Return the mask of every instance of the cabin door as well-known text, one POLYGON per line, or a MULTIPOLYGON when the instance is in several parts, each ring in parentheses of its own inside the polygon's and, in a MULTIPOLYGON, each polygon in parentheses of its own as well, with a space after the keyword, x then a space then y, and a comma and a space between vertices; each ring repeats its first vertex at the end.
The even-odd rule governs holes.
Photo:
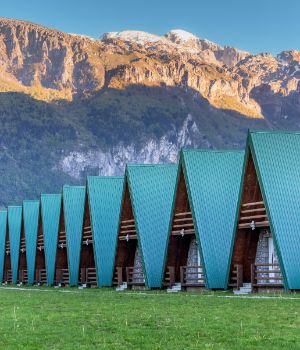
POLYGON ((145 283, 145 281, 143 269, 142 257, 140 253, 139 247, 137 245, 136 249, 134 261, 133 278, 133 284, 140 283, 145 283))
POLYGON ((187 263, 186 280, 188 284, 198 284, 200 281, 202 277, 202 271, 200 254, 198 245, 196 239, 197 238, 192 238, 189 248, 188 255, 187 263))
MULTIPOLYGON (((268 256, 269 260, 268 263, 270 264, 269 269, 269 270, 273 270, 277 268, 273 265, 278 263, 277 258, 275 251, 273 237, 270 236, 268 239, 268 248, 269 252, 268 256)), ((268 274, 270 278, 275 277, 275 273, 272 272, 268 274)), ((273 283, 277 282, 275 281, 277 280, 271 280, 268 282, 273 283)))

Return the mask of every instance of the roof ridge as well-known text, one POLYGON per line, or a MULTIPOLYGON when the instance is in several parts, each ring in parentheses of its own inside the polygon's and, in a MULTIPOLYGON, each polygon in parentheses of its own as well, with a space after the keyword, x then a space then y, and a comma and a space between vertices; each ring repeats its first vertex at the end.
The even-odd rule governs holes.
POLYGON ((58 193, 41 193, 41 196, 49 196, 58 195, 62 195, 62 193, 60 192, 58 193))
POLYGON ((291 134, 300 135, 300 131, 284 130, 253 130, 249 130, 249 133, 252 134, 291 134))
POLYGON ((150 167, 167 166, 176 166, 179 164, 177 163, 159 163, 155 164, 127 164, 127 167, 150 167))
MULTIPOLYGON (((124 175, 115 176, 111 176, 97 175, 91 175, 87 176, 87 179, 92 178, 99 178, 104 179, 102 178, 109 179, 120 179, 124 178, 124 175)), ((83 184, 82 187, 85 187, 83 184)))
POLYGON ((244 149, 196 149, 188 148, 184 148, 183 147, 182 152, 192 152, 215 153, 239 153, 244 152, 244 149))

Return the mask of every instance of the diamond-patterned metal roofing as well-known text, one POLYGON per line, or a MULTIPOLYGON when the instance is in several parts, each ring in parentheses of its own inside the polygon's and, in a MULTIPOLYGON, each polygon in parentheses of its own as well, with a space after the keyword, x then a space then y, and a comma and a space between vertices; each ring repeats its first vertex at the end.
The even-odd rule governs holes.
POLYGON ((58 235, 60 218, 61 210, 61 194, 41 194, 41 202, 42 224, 43 228, 44 244, 45 262, 47 274, 47 285, 54 285, 55 271, 56 257, 58 241, 58 235))
POLYGON ((21 230, 22 222, 22 206, 8 206, 8 223, 9 229, 10 251, 11 261, 12 279, 12 283, 16 284, 18 280, 19 259, 20 247, 21 230))
POLYGON ((68 260, 69 278, 69 282, 71 286, 78 284, 79 273, 80 257, 82 238, 83 227, 84 209, 85 205, 86 191, 84 186, 64 186, 63 191, 63 199, 64 219, 66 232, 67 252, 68 260))
POLYGON ((39 210, 40 204, 39 200, 23 200, 23 218, 25 235, 26 251, 27 270, 28 280, 27 284, 33 284, 35 279, 35 264, 37 244, 37 239, 39 219, 39 210))
POLYGON ((287 289, 300 289, 300 180, 300 133, 296 132, 249 132, 247 145, 251 151, 259 181, 269 220, 271 230, 277 251, 278 256, 284 278, 284 284, 287 289))
POLYGON ((164 258, 166 253, 168 236, 175 190, 177 173, 178 166, 173 164, 159 164, 155 165, 128 165, 126 169, 126 178, 128 181, 130 194, 137 233, 138 242, 142 256, 146 285, 150 288, 161 287, 164 267, 164 258))
POLYGON ((195 230, 205 275, 206 288, 222 289, 227 287, 227 272, 230 254, 231 243, 234 232, 235 217, 240 187, 244 155, 244 151, 223 151, 201 150, 182 150, 181 160, 194 222, 195 230))
POLYGON ((5 250, 5 245, 7 229, 7 211, 5 210, 1 210, 0 213, 0 283, 3 282, 4 272, 5 250))
POLYGON ((124 177, 92 176, 87 177, 87 187, 90 212, 91 224, 93 239, 94 254, 96 269, 98 286, 111 286, 112 282, 116 248, 121 206, 122 197, 124 182, 124 177))

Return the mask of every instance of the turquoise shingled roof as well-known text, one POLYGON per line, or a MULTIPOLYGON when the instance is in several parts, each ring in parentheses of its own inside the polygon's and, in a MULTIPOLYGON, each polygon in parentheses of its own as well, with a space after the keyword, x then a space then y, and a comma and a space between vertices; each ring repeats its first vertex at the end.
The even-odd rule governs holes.
POLYGON ((91 223, 93 239, 93 244, 98 286, 111 286, 112 284, 116 245, 117 243, 118 228, 120 217, 121 204, 124 181, 124 177, 115 177, 89 176, 87 179, 87 186, 91 223))
POLYGON ((7 211, 5 210, 1 210, 0 213, 0 283, 4 282, 3 281, 4 268, 5 254, 5 246, 7 227, 7 211))
POLYGON ((86 194, 86 190, 84 186, 64 186, 63 191, 63 202, 65 226, 66 231, 67 251, 68 258, 69 278, 69 282, 71 286, 78 284, 79 274, 80 257, 82 237, 84 212, 86 194))
POLYGON ((262 193, 269 219, 271 231, 274 239, 280 263, 284 278, 284 284, 287 289, 300 289, 300 191, 300 133, 292 132, 249 132, 247 145, 251 150, 262 193))
POLYGON ((18 280, 19 259, 20 247, 21 230, 22 224, 22 206, 8 206, 8 221, 9 231, 10 249, 11 263, 12 277, 12 281, 15 285, 18 280))
POLYGON ((231 242, 234 232, 235 216, 239 193, 244 155, 244 151, 183 150, 181 156, 181 160, 194 222, 196 235, 200 251, 201 259, 205 274, 206 288, 222 289, 227 287, 227 272, 230 254, 231 242))
POLYGON ((39 210, 40 204, 39 200, 24 200, 23 203, 23 215, 25 235, 26 245, 26 258, 27 264, 28 284, 33 284, 35 279, 35 265, 37 242, 37 238, 39 219, 39 210))
POLYGON ((55 271, 56 255, 57 251, 58 237, 59 226, 61 210, 61 194, 41 194, 41 205, 42 221, 44 241, 44 247, 45 261, 47 273, 47 285, 54 285, 55 271))
POLYGON ((126 169, 126 177, 128 181, 137 233, 139 247, 143 260, 146 284, 150 288, 160 288, 162 282, 165 256, 173 202, 176 184, 177 171, 178 165, 169 164, 167 165, 128 165, 126 169))

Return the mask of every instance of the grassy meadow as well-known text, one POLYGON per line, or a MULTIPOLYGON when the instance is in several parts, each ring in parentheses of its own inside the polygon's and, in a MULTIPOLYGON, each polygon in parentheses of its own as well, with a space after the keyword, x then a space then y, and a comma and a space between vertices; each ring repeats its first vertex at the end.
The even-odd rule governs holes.
POLYGON ((266 298, 246 298, 234 297, 230 292, 208 292, 201 294, 183 293, 171 294, 161 291, 138 292, 128 291, 118 293, 111 289, 91 289, 81 290, 74 288, 55 289, 34 287, 22 288, 0 287, 0 349, 231 349, 300 349, 300 295, 294 294, 270 295, 266 298))

